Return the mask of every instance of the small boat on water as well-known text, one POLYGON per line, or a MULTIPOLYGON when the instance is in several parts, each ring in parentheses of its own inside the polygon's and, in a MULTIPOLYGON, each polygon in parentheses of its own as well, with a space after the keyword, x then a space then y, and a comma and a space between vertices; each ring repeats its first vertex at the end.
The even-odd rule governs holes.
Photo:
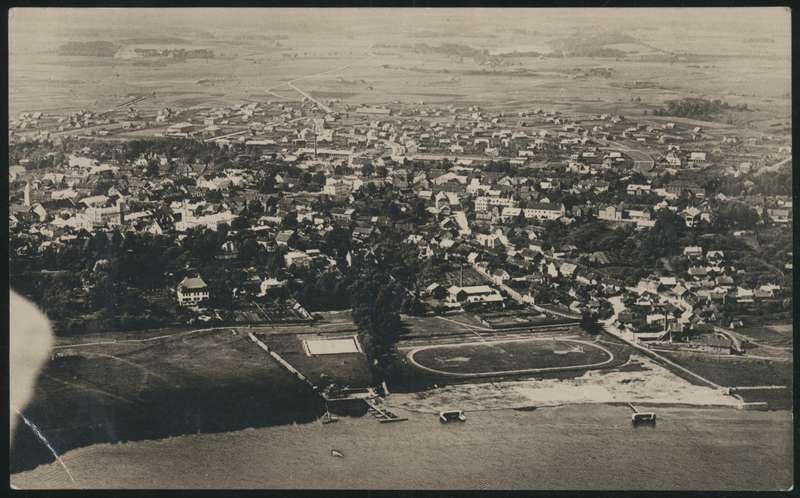
POLYGON ((345 456, 339 451, 335 449, 332 449, 331 452, 332 456, 341 457, 345 456))
POLYGON ((636 412, 631 415, 631 420, 633 425, 638 425, 642 424, 651 425, 656 425, 656 414, 653 412, 636 412))
POLYGON ((447 411, 441 411, 439 414, 439 418, 442 423, 446 423, 454 421, 466 422, 466 417, 465 413, 461 410, 449 410, 447 411))
POLYGON ((633 412, 631 416, 631 421, 634 426, 640 425, 656 425, 656 414, 653 412, 641 412, 631 403, 627 403, 633 412))

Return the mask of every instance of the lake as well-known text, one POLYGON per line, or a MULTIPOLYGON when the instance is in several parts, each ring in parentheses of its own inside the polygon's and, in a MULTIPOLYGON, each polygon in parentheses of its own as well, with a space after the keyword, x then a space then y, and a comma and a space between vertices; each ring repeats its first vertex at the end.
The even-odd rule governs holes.
POLYGON ((531 411, 511 410, 469 412, 467 423, 442 425, 434 415, 395 410, 409 421, 382 425, 370 417, 344 418, 337 424, 324 425, 320 423, 269 427, 214 434, 189 435, 160 440, 96 445, 72 450, 62 457, 76 481, 73 485, 57 462, 11 476, 11 483, 21 488, 341 488, 364 489, 559 489, 786 490, 793 481, 792 413, 787 411, 753 412, 724 408, 658 408, 658 426, 653 428, 632 428, 627 407, 596 404, 542 408, 531 411), (331 455, 332 448, 345 455, 341 459, 331 455))

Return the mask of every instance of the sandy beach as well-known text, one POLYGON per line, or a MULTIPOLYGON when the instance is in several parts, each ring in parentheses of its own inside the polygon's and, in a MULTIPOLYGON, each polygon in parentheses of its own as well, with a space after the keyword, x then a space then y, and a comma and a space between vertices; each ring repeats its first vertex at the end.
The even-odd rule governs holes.
POLYGON ((595 403, 644 403, 652 405, 688 405, 702 407, 738 407, 742 401, 728 395, 725 390, 693 385, 680 378, 664 367, 641 355, 632 355, 628 363, 629 368, 625 371, 590 370, 575 378, 563 379, 545 379, 493 382, 469 384, 454 384, 426 391, 411 393, 396 393, 392 395, 392 405, 419 412, 436 413, 444 407, 453 406, 463 410, 473 411, 595 403))

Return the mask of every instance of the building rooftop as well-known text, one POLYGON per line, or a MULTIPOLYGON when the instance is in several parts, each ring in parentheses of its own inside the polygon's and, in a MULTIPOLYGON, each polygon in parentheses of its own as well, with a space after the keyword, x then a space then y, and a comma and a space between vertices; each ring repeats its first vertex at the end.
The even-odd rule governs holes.
POLYGON ((207 288, 207 285, 201 277, 185 277, 179 285, 179 288, 184 289, 192 289, 194 290, 207 288))

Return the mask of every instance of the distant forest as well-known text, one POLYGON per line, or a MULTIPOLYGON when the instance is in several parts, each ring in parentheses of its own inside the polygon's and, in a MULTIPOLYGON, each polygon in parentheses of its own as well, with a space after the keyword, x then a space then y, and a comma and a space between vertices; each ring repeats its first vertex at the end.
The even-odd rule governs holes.
POLYGON ((58 55, 71 56, 84 56, 107 57, 113 57, 121 46, 112 42, 106 41, 94 41, 82 42, 70 41, 61 46, 58 50, 58 55))
MULTIPOLYGON (((113 57, 124 44, 185 44, 189 42, 184 39, 175 37, 151 37, 149 38, 130 38, 119 43, 108 41, 90 41, 84 42, 70 41, 61 46, 58 50, 58 55, 71 56, 113 57)), ((142 57, 171 57, 180 59, 193 58, 214 58, 213 51, 206 49, 196 49, 168 48, 162 49, 141 47, 133 49, 135 53, 142 57)))
POLYGON ((461 31, 457 32, 440 32, 429 30, 420 30, 410 34, 409 37, 414 38, 449 38, 454 37, 465 38, 496 38, 496 35, 491 33, 479 32, 473 32, 473 33, 461 31))
POLYGON ((639 41, 632 36, 625 33, 615 32, 601 32, 597 33, 583 34, 576 36, 556 40, 551 44, 555 52, 558 52, 568 56, 589 57, 624 57, 627 53, 624 51, 607 47, 607 45, 629 43, 636 43, 639 41))
POLYGON ((737 106, 733 106, 718 99, 710 100, 699 98, 684 98, 679 100, 673 100, 667 101, 665 107, 654 110, 654 115, 661 116, 672 116, 703 120, 710 120, 720 113, 728 110, 749 111, 747 104, 741 104, 737 106))
POLYGON ((236 36, 235 38, 239 40, 257 40, 274 41, 287 40, 289 39, 288 35, 282 34, 274 34, 252 33, 236 36))
POLYGON ((488 55, 488 49, 479 49, 471 47, 467 45, 455 43, 443 43, 438 46, 431 46, 425 43, 416 43, 413 47, 414 51, 420 53, 440 53, 455 57, 472 58, 477 64, 490 63, 496 64, 502 61, 500 57, 488 55))
POLYGON ((488 50, 484 49, 483 50, 474 48, 467 45, 455 43, 443 43, 436 47, 423 43, 416 43, 413 47, 416 52, 433 52, 444 53, 449 55, 465 57, 484 57, 488 56, 488 50))
POLYGON ((196 58, 214 58, 214 52, 208 49, 162 49, 140 48, 135 48, 134 51, 138 56, 145 57, 170 57, 179 59, 196 58))
POLYGON ((122 40, 121 43, 133 45, 142 44, 189 44, 190 42, 183 38, 168 36, 162 36, 160 37, 144 37, 130 38, 122 40))

